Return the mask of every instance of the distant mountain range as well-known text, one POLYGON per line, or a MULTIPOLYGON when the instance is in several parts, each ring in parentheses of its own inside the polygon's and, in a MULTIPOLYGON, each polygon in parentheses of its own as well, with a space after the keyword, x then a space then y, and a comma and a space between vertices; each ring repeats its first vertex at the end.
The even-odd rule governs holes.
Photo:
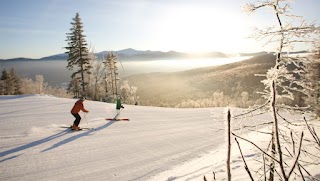
MULTIPOLYGON (((226 54, 221 52, 214 52, 196 53, 198 54, 173 51, 164 52, 162 51, 152 51, 148 50, 144 51, 132 49, 133 48, 127 48, 129 49, 125 49, 117 51, 109 51, 116 53, 120 59, 124 61, 129 60, 145 60, 166 59, 179 59, 200 58, 222 58, 238 56, 255 56, 260 55, 267 54, 267 52, 247 53, 230 54, 226 54)), ((1 60, 11 61, 42 60, 66 60, 69 56, 65 53, 61 53, 63 54, 58 54, 50 56, 39 58, 41 59, 35 59, 22 57, 10 59, 0 59, 1 60)), ((97 59, 101 59, 107 55, 108 51, 101 51, 103 52, 96 53, 97 59)))

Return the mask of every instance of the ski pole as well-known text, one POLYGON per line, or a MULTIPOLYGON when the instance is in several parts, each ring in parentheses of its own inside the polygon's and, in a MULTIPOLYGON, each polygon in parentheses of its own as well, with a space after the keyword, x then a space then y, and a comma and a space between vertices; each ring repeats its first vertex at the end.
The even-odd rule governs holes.
POLYGON ((86 121, 87 127, 89 127, 88 124, 87 118, 86 117, 87 113, 84 113, 84 118, 86 121))

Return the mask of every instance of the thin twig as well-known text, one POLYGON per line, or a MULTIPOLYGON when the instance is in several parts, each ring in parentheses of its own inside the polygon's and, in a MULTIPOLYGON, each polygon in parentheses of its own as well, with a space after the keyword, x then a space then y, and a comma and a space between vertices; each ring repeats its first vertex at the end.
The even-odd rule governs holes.
POLYGON ((318 180, 319 179, 315 179, 302 165, 299 166, 307 173, 311 180, 312 179, 314 181, 318 180))
POLYGON ((242 128, 233 129, 235 130, 238 130, 246 128, 254 128, 258 126, 269 125, 274 123, 272 122, 265 122, 267 123, 262 123, 257 125, 251 126, 244 125, 242 128))
POLYGON ((272 135, 272 133, 260 131, 251 129, 247 129, 250 131, 259 133, 263 134, 272 135))
POLYGON ((236 141, 239 148, 240 153, 245 166, 245 169, 247 172, 252 181, 254 181, 254 180, 248 167, 243 155, 240 145, 236 137, 235 140, 236 141))
POLYGON ((264 176, 264 180, 266 181, 267 180, 266 173, 266 167, 265 156, 266 155, 262 154, 263 160, 263 164, 264 176))
POLYGON ((271 99, 269 98, 270 99, 266 101, 268 102, 266 102, 260 106, 245 113, 240 114, 233 117, 234 118, 240 117, 241 116, 249 114, 255 111, 264 107, 269 104, 271 99))
POLYGON ((295 126, 301 126, 303 125, 295 124, 290 122, 285 118, 278 113, 280 112, 277 112, 277 115, 283 120, 289 124, 295 126))
POLYGON ((292 149, 294 155, 295 153, 295 140, 294 142, 292 131, 290 131, 290 133, 292 144, 292 149))
POLYGON ((304 120, 306 124, 309 131, 313 137, 319 147, 320 147, 320 140, 314 128, 310 126, 307 122, 306 118, 304 116, 304 120))
POLYGON ((295 167, 296 166, 300 155, 302 142, 303 138, 303 134, 304 135, 302 131, 299 144, 298 151, 297 149, 298 153, 297 152, 296 157, 294 163, 291 168, 287 177, 289 179, 295 167))
POLYGON ((279 162, 279 161, 267 153, 254 143, 253 142, 239 136, 233 133, 231 134, 234 135, 234 136, 239 138, 250 143, 260 150, 260 151, 269 157, 273 160, 277 162, 278 164, 279 162))
POLYGON ((297 166, 298 164, 298 170, 302 179, 304 180, 302 181, 305 181, 305 179, 301 170, 301 166, 298 161, 297 166))

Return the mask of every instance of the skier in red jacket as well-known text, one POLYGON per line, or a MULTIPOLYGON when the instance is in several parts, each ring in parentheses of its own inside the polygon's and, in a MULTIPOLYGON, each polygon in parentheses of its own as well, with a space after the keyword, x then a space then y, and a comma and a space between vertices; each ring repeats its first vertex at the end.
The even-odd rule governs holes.
POLYGON ((82 110, 84 112, 88 113, 89 111, 85 109, 83 103, 85 99, 84 97, 83 97, 79 99, 74 105, 71 111, 71 114, 76 118, 73 125, 71 127, 72 130, 80 130, 79 126, 78 126, 80 123, 81 118, 79 114, 80 110, 82 110))

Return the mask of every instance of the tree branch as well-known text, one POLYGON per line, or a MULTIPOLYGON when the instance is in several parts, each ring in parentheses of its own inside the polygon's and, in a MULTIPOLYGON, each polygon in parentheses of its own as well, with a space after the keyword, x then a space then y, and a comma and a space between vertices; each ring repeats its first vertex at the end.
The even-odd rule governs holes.
POLYGON ((243 155, 240 145, 236 137, 235 140, 236 141, 239 148, 240 153, 245 166, 245 170, 246 170, 251 180, 254 181, 254 180, 248 167, 243 155))
POLYGON ((320 147, 320 140, 314 128, 310 126, 307 122, 306 118, 304 116, 304 120, 306 124, 309 131, 313 137, 319 147, 320 147))
POLYGON ((234 135, 234 136, 239 138, 250 143, 260 150, 260 151, 266 155, 270 158, 278 163, 279 163, 279 161, 267 153, 254 143, 251 141, 241 137, 233 133, 231 134, 234 135))
MULTIPOLYGON (((300 155, 302 142, 303 138, 303 133, 302 131, 299 144, 298 151, 297 149, 298 153, 297 152, 296 157, 294 163, 291 168, 288 174, 287 178, 289 179, 295 167, 296 166, 300 155)), ((294 148, 294 145, 293 146, 294 148)))
POLYGON ((232 118, 235 118, 239 117, 245 115, 246 115, 255 111, 264 107, 270 103, 271 98, 268 98, 270 99, 266 101, 268 102, 266 102, 262 105, 256 108, 242 114, 237 115, 232 118))

